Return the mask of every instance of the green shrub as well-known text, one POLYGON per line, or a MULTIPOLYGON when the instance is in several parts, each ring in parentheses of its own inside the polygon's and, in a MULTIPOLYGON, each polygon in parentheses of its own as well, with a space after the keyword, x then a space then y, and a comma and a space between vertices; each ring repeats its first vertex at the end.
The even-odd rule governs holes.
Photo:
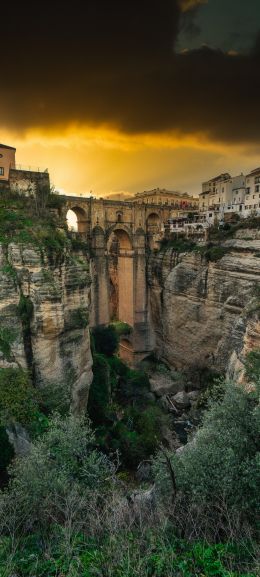
MULTIPOLYGON (((236 512, 253 525, 257 507, 260 484, 260 462, 259 458, 260 420, 258 390, 253 390, 249 392, 243 387, 230 383, 226 383, 224 397, 212 403, 204 416, 202 425, 198 430, 192 442, 187 445, 179 456, 173 456, 172 460, 179 492, 184 495, 187 502, 194 502, 201 508, 206 505, 212 513, 219 511, 218 507, 225 505, 231 516, 232 512, 236 512)), ((167 483, 167 473, 163 480, 158 481, 162 489, 166 491, 167 483)), ((162 470, 159 465, 158 471, 162 470)))
POLYGON ((92 577, 96 576, 109 577, 241 577, 256 577, 256 573, 246 571, 252 566, 252 547, 247 543, 242 542, 235 546, 231 543, 212 545, 202 541, 191 543, 169 535, 163 528, 143 531, 132 529, 122 531, 117 535, 107 535, 100 541, 88 538, 81 533, 75 536, 73 546, 73 554, 66 553, 62 538, 62 533, 57 529, 52 542, 44 542, 39 534, 28 535, 23 540, 15 552, 11 562, 11 538, 3 539, 0 555, 0 568, 4 568, 1 577, 8 577, 13 574, 23 577, 55 577, 59 576, 74 577, 92 577))
POLYGON ((49 415, 56 412, 62 415, 68 414, 71 400, 71 388, 70 379, 68 378, 63 382, 44 383, 44 386, 41 387, 38 393, 39 398, 39 402, 40 408, 43 414, 49 415))
POLYGON ((0 368, 0 418, 2 425, 9 425, 15 422, 21 423, 23 425, 28 425, 34 420, 36 412, 38 408, 37 394, 31 383, 28 373, 22 369, 8 368, 4 369, 0 368))
POLYGON ((145 407, 150 400, 150 390, 149 379, 146 373, 141 371, 133 370, 128 368, 127 372, 123 375, 119 382, 119 385, 117 393, 117 399, 123 406, 132 405, 141 409, 145 407))
POLYGON ((82 307, 77 308, 79 309, 74 309, 71 314, 70 322, 71 328, 80 329, 86 328, 89 324, 89 314, 87 309, 82 307))
POLYGON ((122 462, 125 468, 135 469, 141 461, 151 458, 155 453, 161 442, 162 436, 162 432, 165 426, 169 426, 169 420, 167 415, 155 404, 150 404, 146 409, 142 411, 133 407, 129 407, 125 410, 123 418, 115 426, 113 432, 113 438, 111 442, 112 448, 119 450, 122 462))
POLYGON ((101 326, 97 327, 92 330, 92 334, 94 339, 96 352, 109 356, 111 356, 118 350, 119 342, 119 338, 114 327, 110 325, 106 327, 101 326))
POLYGON ((83 251, 85 252, 89 250, 89 245, 87 241, 79 236, 79 235, 76 236, 68 232, 68 237, 69 237, 72 249, 72 250, 77 251, 83 251))
POLYGON ((10 471, 12 479, 9 486, 9 490, 0 496, 0 529, 5 530, 9 523, 13 523, 14 503, 17 527, 15 531, 26 531, 28 527, 33 527, 35 532, 39 531, 46 536, 56 522, 62 528, 69 538, 82 526, 88 527, 91 514, 95 515, 94 503, 102 494, 104 499, 109 489, 114 473, 114 465, 107 457, 95 449, 94 437, 87 420, 82 417, 54 415, 49 421, 47 431, 40 437, 34 441, 30 453, 21 459, 15 460, 10 471))
POLYGON ((19 317, 20 317, 22 324, 24 337, 28 339, 30 336, 30 329, 31 321, 33 314, 33 304, 29 296, 26 297, 22 294, 21 294, 18 306, 17 308, 19 317))
POLYGON ((7 361, 11 361, 12 359, 12 345, 15 341, 16 337, 14 330, 7 327, 1 326, 0 329, 0 350, 7 361))
POLYGON ((118 356, 114 355, 112 356, 107 358, 107 362, 109 365, 112 372, 116 375, 125 377, 129 372, 129 368, 118 356))
POLYGON ((13 458, 14 454, 14 451, 12 446, 9 441, 8 436, 4 427, 0 427, 0 481, 1 479, 1 474, 5 472, 8 466, 13 458))
POLYGON ((66 200, 64 196, 60 196, 60 195, 54 192, 50 192, 50 193, 47 198, 47 202, 46 204, 47 208, 52 208, 61 209, 65 203, 66 200))
POLYGON ((172 233, 171 237, 168 239, 165 238, 161 241, 160 246, 160 250, 163 250, 172 249, 176 252, 180 253, 185 252, 190 252, 196 250, 197 246, 195 242, 182 236, 179 236, 174 233, 172 233))
POLYGON ((260 379, 260 350, 252 350, 247 356, 245 364, 246 374, 248 378, 254 382, 258 383, 260 379))
POLYGON ((129 335, 132 331, 132 327, 127 323, 120 321, 114 321, 112 324, 111 322, 109 326, 114 327, 114 328, 116 332, 119 337, 125 335, 129 335))
POLYGON ((96 426, 103 424, 106 420, 109 402, 111 397, 110 382, 110 367, 104 355, 97 353, 93 355, 93 380, 90 387, 88 403, 88 414, 95 427, 96 426))
POLYGON ((2 273, 7 275, 13 279, 15 282, 17 279, 17 274, 14 268, 11 264, 8 263, 2 267, 1 270, 2 273))
POLYGON ((205 258, 210 261, 213 262, 215 262, 219 260, 224 257, 228 250, 221 246, 210 246, 208 247, 207 247, 204 253, 205 258))

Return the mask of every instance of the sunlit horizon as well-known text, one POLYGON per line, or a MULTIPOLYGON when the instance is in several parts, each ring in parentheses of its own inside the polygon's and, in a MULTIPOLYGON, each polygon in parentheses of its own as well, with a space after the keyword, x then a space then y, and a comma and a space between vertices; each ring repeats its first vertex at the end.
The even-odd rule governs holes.
POLYGON ((16 163, 27 166, 38 166, 49 171, 52 184, 62 194, 81 196, 107 197, 116 195, 124 199, 144 190, 162 188, 199 195, 202 181, 222 172, 233 174, 247 173, 260 164, 258 149, 256 145, 245 143, 234 144, 214 141, 204 133, 187 135, 170 132, 146 134, 129 134, 107 127, 84 127, 75 125, 67 128, 60 128, 59 132, 40 129, 29 130, 24 134, 17 134, 9 130, 2 131, 1 142, 16 147, 16 163))

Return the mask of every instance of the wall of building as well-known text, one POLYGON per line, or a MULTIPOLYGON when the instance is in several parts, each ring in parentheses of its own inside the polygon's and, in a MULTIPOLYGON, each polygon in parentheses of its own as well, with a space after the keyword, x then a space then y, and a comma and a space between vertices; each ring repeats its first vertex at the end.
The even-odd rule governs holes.
POLYGON ((11 166, 14 166, 15 162, 15 152, 16 152, 15 148, 8 147, 2 146, 2 148, 0 144, 0 181, 8 181, 9 177, 9 171, 11 166))
POLYGON ((247 217, 252 213, 260 214, 260 168, 253 171, 246 176, 246 185, 245 206, 245 210, 247 217))
POLYGON ((18 193, 22 193, 29 196, 31 195, 35 195, 37 192, 46 190, 48 192, 50 188, 50 181, 48 171, 44 172, 20 170, 12 169, 11 167, 9 174, 9 181, 10 191, 18 193))

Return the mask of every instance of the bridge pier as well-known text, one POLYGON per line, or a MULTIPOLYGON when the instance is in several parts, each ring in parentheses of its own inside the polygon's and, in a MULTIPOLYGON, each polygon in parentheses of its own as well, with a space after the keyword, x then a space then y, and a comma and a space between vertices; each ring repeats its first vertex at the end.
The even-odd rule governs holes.
POLYGON ((172 207, 160 205, 106 200, 102 199, 75 197, 66 197, 66 203, 63 210, 73 210, 77 217, 78 225, 78 232, 86 235, 90 243, 92 286, 91 292, 92 308, 90 321, 91 326, 106 325, 113 320, 117 319, 126 322, 133 328, 129 338, 122 339, 120 353, 133 365, 149 354, 153 349, 153 339, 149 315, 149 309, 148 286, 146 276, 146 256, 147 245, 151 248, 157 245, 162 225, 171 215, 172 207))
POLYGON ((136 234, 131 240, 132 246, 124 247, 123 229, 113 229, 114 234, 119 236, 118 253, 110 253, 109 244, 101 228, 96 227, 92 235, 91 259, 92 285, 92 303, 91 326, 105 325, 114 320, 120 320, 129 324, 132 328, 131 337, 123 338, 120 347, 120 355, 130 364, 134 365, 150 353, 152 348, 148 314, 148 291, 146 279, 146 256, 145 235, 143 231, 136 234), (116 285, 118 296, 116 319, 111 313, 111 292, 110 288, 111 278, 111 269, 114 273, 113 281, 116 285))
POLYGON ((108 324, 110 320, 109 309, 109 286, 108 263, 106 251, 106 247, 104 233, 100 227, 92 237, 91 260, 91 275, 92 279, 91 292, 91 310, 90 323, 92 327, 100 325, 104 325, 108 324))

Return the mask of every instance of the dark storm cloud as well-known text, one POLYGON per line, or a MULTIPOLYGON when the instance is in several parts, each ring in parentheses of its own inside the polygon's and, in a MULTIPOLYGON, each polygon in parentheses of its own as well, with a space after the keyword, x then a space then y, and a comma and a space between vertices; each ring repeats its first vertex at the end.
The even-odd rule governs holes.
POLYGON ((175 54, 174 47, 182 21, 180 4, 179 0, 87 0, 83 3, 76 0, 72 3, 56 0, 49 2, 22 2, 14 12, 12 7, 1 7, 1 49, 2 66, 0 98, 0 125, 23 130, 29 127, 51 126, 76 121, 83 123, 109 123, 129 133, 177 130, 183 133, 198 131, 206 132, 213 138, 234 141, 260 140, 259 126, 260 120, 259 98, 260 94, 259 71, 260 58, 259 39, 255 45, 255 51, 249 56, 232 56, 206 48, 182 54, 175 54))

